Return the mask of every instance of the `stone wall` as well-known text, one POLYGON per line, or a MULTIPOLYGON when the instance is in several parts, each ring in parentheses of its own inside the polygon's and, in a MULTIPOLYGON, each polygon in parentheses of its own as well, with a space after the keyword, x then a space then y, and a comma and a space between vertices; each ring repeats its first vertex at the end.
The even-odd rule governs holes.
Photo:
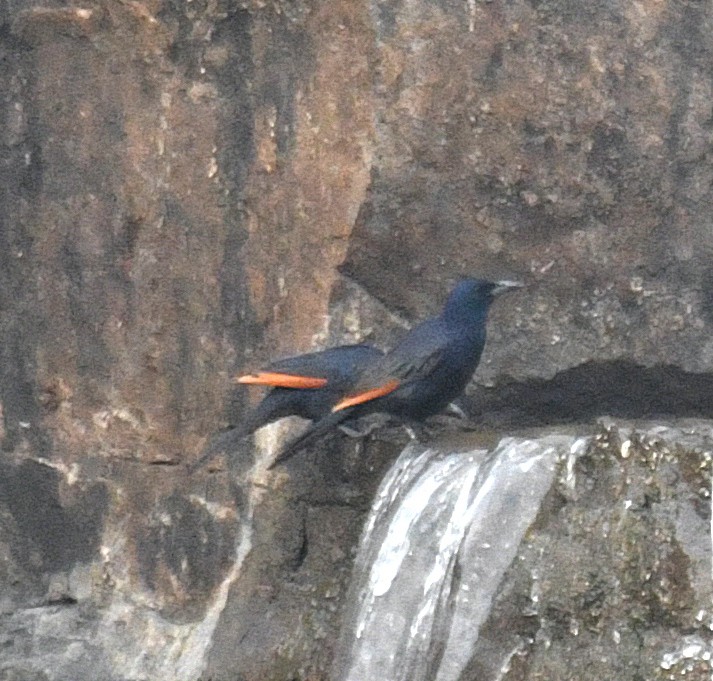
POLYGON ((238 420, 254 394, 232 389, 230 376, 273 357, 351 339, 389 345, 410 323, 436 311, 453 280, 465 274, 521 277, 528 288, 494 307, 487 350, 465 403, 474 418, 499 429, 590 420, 598 415, 710 417, 713 411, 713 108, 713 7, 694 0, 623 2, 420 0, 371 1, 89 0, 85 2, 6 0, 0 3, 0 596, 4 621, 2 675, 19 679, 196 679, 290 679, 325 678, 359 524, 381 475, 404 441, 387 437, 363 445, 331 445, 267 476, 262 469, 275 444, 268 432, 256 466, 248 443, 225 464, 189 477, 185 470, 213 432, 238 420))

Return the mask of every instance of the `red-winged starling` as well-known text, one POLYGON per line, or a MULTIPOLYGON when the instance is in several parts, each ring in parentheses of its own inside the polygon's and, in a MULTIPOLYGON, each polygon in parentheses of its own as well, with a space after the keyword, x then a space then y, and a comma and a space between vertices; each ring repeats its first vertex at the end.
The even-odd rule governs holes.
POLYGON ((222 433, 211 442, 198 460, 188 466, 189 472, 193 472, 220 453, 263 426, 287 416, 297 416, 314 421, 329 415, 336 404, 347 394, 351 393, 355 380, 366 366, 383 355, 382 351, 369 345, 359 344, 341 346, 275 361, 260 371, 236 377, 235 383, 271 386, 272 390, 264 398, 246 417, 240 425, 222 433))
POLYGON ((271 464, 270 468, 286 460, 327 431, 343 422, 376 412, 387 413, 406 422, 419 422, 442 411, 450 402, 461 394, 470 380, 479 362, 486 340, 486 324, 488 309, 498 294, 518 288, 521 284, 513 282, 493 282, 469 277, 459 282, 450 294, 440 315, 421 323, 408 332, 391 351, 370 361, 345 396, 334 405, 330 414, 317 421, 300 436, 287 446, 271 464))

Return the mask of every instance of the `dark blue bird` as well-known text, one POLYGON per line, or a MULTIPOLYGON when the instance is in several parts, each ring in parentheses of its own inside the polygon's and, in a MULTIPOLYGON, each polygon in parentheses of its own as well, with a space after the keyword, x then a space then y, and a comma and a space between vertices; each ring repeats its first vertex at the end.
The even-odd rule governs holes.
POLYGON ((270 467, 286 460, 327 431, 346 420, 352 420, 368 414, 380 412, 389 414, 407 422, 419 422, 442 411, 451 401, 461 394, 470 380, 479 362, 486 341, 486 323, 488 310, 496 295, 522 286, 513 282, 493 282, 469 278, 459 282, 449 296, 442 312, 438 317, 424 321, 415 327, 388 353, 369 362, 345 397, 335 404, 330 414, 315 423, 283 450, 270 467))
POLYGON ((240 440, 265 425, 287 416, 297 416, 311 420, 318 420, 331 413, 332 408, 353 388, 356 379, 367 365, 383 355, 382 350, 364 344, 341 346, 275 361, 261 371, 236 377, 235 382, 245 384, 264 385, 273 387, 261 402, 245 418, 241 424, 219 435, 211 442, 198 460, 189 466, 189 472, 193 472, 221 452, 228 450, 240 440))

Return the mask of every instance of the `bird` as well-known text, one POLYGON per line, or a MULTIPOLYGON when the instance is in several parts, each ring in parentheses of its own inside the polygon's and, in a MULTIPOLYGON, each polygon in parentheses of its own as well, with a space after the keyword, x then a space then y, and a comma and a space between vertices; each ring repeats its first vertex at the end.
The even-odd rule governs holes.
POLYGON ((328 415, 337 402, 351 389, 355 379, 366 365, 384 354, 380 349, 366 344, 353 344, 340 346, 278 360, 258 371, 235 377, 234 381, 239 384, 268 386, 272 388, 263 399, 244 419, 238 426, 229 429, 215 437, 196 461, 188 465, 190 474, 203 466, 218 454, 226 450, 261 427, 287 416, 297 416, 314 421, 328 415))
POLYGON ((326 432, 347 420, 352 420, 370 414, 380 412, 394 416, 407 423, 420 423, 428 417, 437 414, 464 391, 478 364, 485 345, 487 313, 492 302, 499 294, 520 288, 522 283, 509 281, 494 282, 476 278, 466 278, 457 283, 448 297, 440 315, 422 322, 413 328, 388 352, 369 361, 346 394, 333 405, 330 413, 315 422, 291 443, 274 459, 269 468, 284 462, 326 432))

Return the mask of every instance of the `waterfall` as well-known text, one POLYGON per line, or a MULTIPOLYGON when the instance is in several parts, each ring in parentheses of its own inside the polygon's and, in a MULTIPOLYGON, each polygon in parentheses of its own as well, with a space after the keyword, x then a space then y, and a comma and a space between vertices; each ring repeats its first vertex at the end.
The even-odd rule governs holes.
POLYGON ((502 577, 515 557, 523 536, 537 514, 544 496, 552 486, 558 457, 572 452, 574 438, 563 436, 552 436, 538 440, 507 438, 492 451, 444 452, 415 445, 406 448, 382 481, 364 530, 356 561, 332 677, 344 681, 457 681, 468 663, 502 577))

